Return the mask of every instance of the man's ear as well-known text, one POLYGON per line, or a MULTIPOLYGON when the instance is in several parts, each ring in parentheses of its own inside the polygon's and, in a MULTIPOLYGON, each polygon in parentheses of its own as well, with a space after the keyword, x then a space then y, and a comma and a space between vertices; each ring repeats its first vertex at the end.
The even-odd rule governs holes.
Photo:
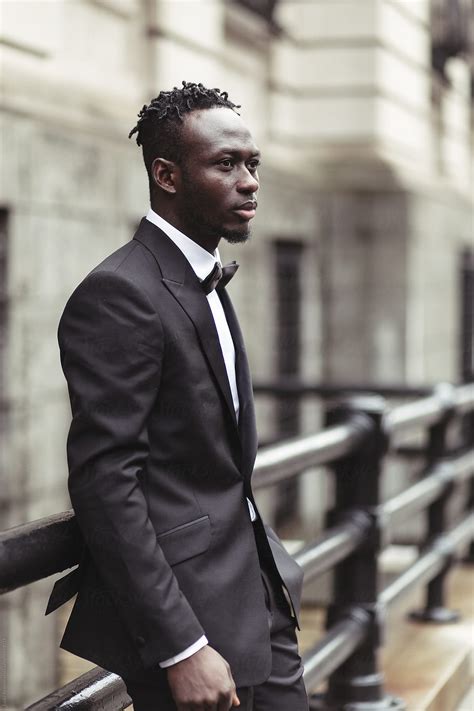
POLYGON ((159 157, 154 159, 151 167, 153 182, 161 189, 170 194, 175 194, 176 190, 177 164, 171 161, 159 157))

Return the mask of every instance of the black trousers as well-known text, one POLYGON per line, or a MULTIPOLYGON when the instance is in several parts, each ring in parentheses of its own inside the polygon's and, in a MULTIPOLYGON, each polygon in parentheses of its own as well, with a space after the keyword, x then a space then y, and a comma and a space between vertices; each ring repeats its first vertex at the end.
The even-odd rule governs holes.
MULTIPOLYGON (((298 651, 294 620, 291 616, 290 607, 280 586, 270 571, 262 569, 262 583, 264 587, 271 638, 272 658, 272 671, 266 682, 258 686, 236 689, 241 704, 238 711, 308 711, 308 699, 302 676, 303 669, 298 651)), ((176 706, 172 698, 166 679, 166 673, 158 672, 151 681, 137 682, 124 679, 128 693, 132 700, 135 711, 176 711, 176 706)))

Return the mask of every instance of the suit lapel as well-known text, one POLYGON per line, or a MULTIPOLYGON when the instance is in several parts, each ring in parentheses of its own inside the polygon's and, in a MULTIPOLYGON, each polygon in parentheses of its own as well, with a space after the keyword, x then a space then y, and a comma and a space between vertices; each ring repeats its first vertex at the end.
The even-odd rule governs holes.
POLYGON ((186 279, 183 285, 163 277, 163 281, 169 290, 179 302, 194 324, 204 353, 215 376, 228 407, 232 420, 237 428, 237 421, 233 401, 224 360, 215 324, 209 304, 196 276, 193 272, 191 277, 186 279))
POLYGON ((249 366, 243 338, 236 314, 229 296, 225 288, 217 289, 222 304, 233 340, 236 354, 236 377, 239 396, 239 427, 242 443, 242 474, 251 476, 257 450, 257 436, 253 392, 249 366))
POLYGON ((203 351, 217 382, 237 431, 237 421, 223 355, 211 310, 208 301, 197 277, 183 253, 165 233, 143 217, 134 239, 142 243, 154 256, 162 273, 162 281, 190 318, 194 325, 203 351))

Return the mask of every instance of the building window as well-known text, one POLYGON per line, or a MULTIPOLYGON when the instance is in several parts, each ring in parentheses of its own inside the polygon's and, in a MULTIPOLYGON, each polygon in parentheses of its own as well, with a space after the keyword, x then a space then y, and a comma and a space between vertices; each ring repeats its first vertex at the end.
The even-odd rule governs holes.
POLYGON ((243 6, 267 20, 268 22, 273 24, 273 18, 277 0, 231 0, 232 4, 237 4, 243 6))
POLYGON ((0 419, 5 410, 6 404, 3 398, 5 391, 6 378, 5 367, 6 338, 7 324, 7 304, 8 300, 7 289, 7 267, 8 245, 8 211, 5 209, 0 209, 0 419))
POLYGON ((432 0, 431 6, 432 62, 433 67, 443 79, 447 80, 445 69, 446 62, 452 57, 467 56, 470 48, 469 33, 473 10, 470 0, 432 0))
POLYGON ((474 250, 470 249, 465 249, 462 254, 461 261, 461 276, 460 280, 461 292, 461 317, 460 340, 460 374, 462 382, 474 382, 474 250))
MULTIPOLYGON (((8 304, 7 291, 7 267, 8 245, 8 211, 4 209, 0 209, 0 472, 6 476, 7 470, 6 454, 7 450, 6 444, 7 440, 7 407, 6 384, 7 379, 6 370, 6 349, 7 327, 7 308, 8 304)), ((7 502, 6 497, 9 488, 4 486, 0 494, 0 518, 5 517, 7 502)))
MULTIPOLYGON (((302 326, 302 261, 303 247, 302 243, 288 240, 278 240, 274 244, 276 279, 276 373, 279 380, 298 380, 301 376, 302 326)), ((296 435, 301 431, 300 402, 298 397, 288 397, 278 401, 276 414, 278 438, 283 439, 296 435)), ((298 480, 281 485, 275 516, 275 524, 280 528, 293 520, 297 514, 298 500, 298 480)))

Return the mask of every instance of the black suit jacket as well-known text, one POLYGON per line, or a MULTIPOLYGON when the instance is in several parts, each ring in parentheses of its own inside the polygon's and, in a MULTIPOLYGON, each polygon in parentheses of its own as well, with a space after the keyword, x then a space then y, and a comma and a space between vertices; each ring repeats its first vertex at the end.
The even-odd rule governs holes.
POLYGON ((229 663, 237 686, 261 684, 270 674, 271 656, 268 625, 260 574, 261 559, 266 558, 279 571, 298 614, 303 572, 283 548, 277 536, 259 520, 252 525, 245 497, 255 504, 250 483, 257 447, 252 389, 242 334, 226 289, 218 291, 235 345, 240 414, 237 422, 219 340, 208 301, 190 264, 174 243, 152 223, 143 219, 133 239, 98 265, 75 290, 65 308, 58 330, 62 366, 67 380, 72 411, 72 421, 67 443, 70 498, 85 542, 80 567, 57 582, 50 597, 46 615, 78 592, 60 646, 124 677, 140 679, 150 667, 181 652, 204 634, 229 663))

